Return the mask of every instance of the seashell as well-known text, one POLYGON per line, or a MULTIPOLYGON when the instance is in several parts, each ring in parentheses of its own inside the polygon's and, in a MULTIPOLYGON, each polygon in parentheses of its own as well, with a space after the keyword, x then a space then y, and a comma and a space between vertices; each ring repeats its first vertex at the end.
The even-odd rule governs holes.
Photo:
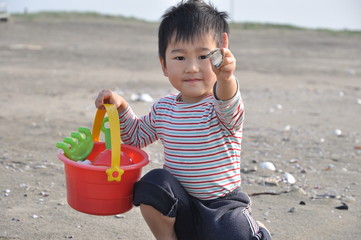
POLYGON ((291 126, 290 125, 286 125, 284 128, 284 131, 290 131, 291 130, 291 126))
POLYGON ((341 136, 342 135, 342 131, 340 129, 336 129, 335 128, 334 133, 336 136, 341 136))
POLYGON ((147 102, 149 103, 154 102, 154 100, 150 95, 146 93, 142 93, 139 98, 139 100, 143 102, 147 102))
POLYGON ((132 93, 130 98, 132 102, 133 101, 137 101, 150 103, 154 102, 154 100, 148 93, 144 93, 138 94, 132 93))
POLYGON ((264 184, 268 186, 278 186, 280 181, 280 179, 276 177, 269 177, 271 178, 267 178, 264 180, 264 184))
POLYGON ((293 184, 296 182, 296 181, 293 175, 287 172, 285 172, 284 177, 284 178, 288 183, 293 184))
POLYGON ((291 163, 298 163, 299 161, 299 159, 295 158, 291 159, 288 161, 291 163))
POLYGON ((78 161, 76 162, 82 164, 87 165, 92 165, 92 162, 89 160, 87 159, 83 161, 78 161))
POLYGON ((275 106, 278 110, 282 110, 283 108, 284 107, 280 104, 276 104, 275 106))
POLYGON ((277 170, 276 169, 273 163, 269 162, 264 162, 260 164, 260 167, 266 169, 273 171, 277 170))
POLYGON ((218 68, 222 65, 224 57, 224 55, 221 49, 218 48, 213 50, 206 56, 206 58, 210 58, 211 61, 213 66, 216 66, 214 67, 218 68))

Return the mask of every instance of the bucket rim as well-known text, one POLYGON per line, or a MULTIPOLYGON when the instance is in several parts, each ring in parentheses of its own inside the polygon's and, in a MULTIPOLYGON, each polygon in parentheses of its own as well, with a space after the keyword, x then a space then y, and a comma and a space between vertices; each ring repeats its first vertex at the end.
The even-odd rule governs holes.
MULTIPOLYGON (((97 166, 82 164, 78 163, 75 161, 71 160, 64 155, 64 151, 60 150, 57 154, 58 159, 62 161, 64 164, 68 164, 72 166, 84 169, 92 170, 93 171, 106 171, 111 166, 97 166)), ((125 166, 119 166, 125 171, 140 169, 149 163, 149 155, 144 151, 138 148, 126 144, 122 144, 122 148, 127 148, 131 150, 137 151, 139 153, 143 156, 143 158, 140 162, 133 164, 125 166)))

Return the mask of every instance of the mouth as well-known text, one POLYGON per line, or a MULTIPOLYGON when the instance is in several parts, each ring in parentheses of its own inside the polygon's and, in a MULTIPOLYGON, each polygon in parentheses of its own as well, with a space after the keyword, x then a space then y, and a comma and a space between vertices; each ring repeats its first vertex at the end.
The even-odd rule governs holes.
POLYGON ((185 82, 189 83, 198 82, 202 80, 198 78, 186 78, 188 79, 184 79, 184 83, 185 82))

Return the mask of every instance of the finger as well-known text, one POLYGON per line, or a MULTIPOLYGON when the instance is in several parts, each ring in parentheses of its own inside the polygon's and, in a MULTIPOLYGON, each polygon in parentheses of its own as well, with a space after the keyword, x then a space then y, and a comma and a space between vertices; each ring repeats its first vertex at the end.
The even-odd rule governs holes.
POLYGON ((221 70, 221 71, 226 73, 227 72, 232 72, 234 68, 233 67, 233 66, 229 64, 226 64, 222 66, 220 70, 221 70))
POLYGON ((105 109, 103 105, 105 103, 109 103, 109 99, 111 98, 111 94, 113 94, 108 90, 102 90, 99 94, 97 98, 96 99, 95 104, 97 108, 101 109, 105 109))
POLYGON ((225 32, 222 34, 222 48, 228 48, 229 44, 228 34, 225 32))
POLYGON ((103 102, 101 98, 99 97, 95 100, 95 104, 96 108, 100 109, 104 109, 103 102))

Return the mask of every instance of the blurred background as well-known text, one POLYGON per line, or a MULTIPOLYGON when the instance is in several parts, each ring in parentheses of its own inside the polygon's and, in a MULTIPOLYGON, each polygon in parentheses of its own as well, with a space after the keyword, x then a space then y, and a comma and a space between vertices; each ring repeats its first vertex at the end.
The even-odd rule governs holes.
MULTIPOLYGON (((361 30, 361 0, 211 0, 219 10, 228 12, 233 22, 249 22, 279 24, 285 24, 309 28, 322 28, 336 30, 361 30)), ((131 1, 121 0, 65 0, 59 1, 37 0, 15 0, 1 1, 0 2, 6 2, 9 13, 30 13, 42 11, 68 11, 95 12, 110 15, 119 15, 127 17, 133 17, 149 21, 158 21, 166 9, 178 2, 178 0, 135 0, 131 1)))

